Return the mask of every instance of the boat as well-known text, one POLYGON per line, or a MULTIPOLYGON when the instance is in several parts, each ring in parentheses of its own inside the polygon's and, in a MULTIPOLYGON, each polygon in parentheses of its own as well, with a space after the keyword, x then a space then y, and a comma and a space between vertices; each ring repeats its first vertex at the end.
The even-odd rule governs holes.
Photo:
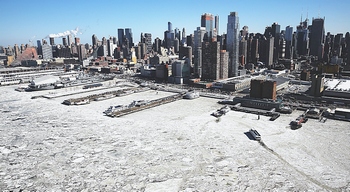
POLYGON ((211 115, 215 117, 221 117, 223 115, 220 111, 216 110, 218 111, 214 111, 211 115))
POLYGON ((113 113, 116 112, 124 110, 129 108, 129 106, 127 105, 118 105, 116 106, 111 106, 106 110, 102 113, 104 113, 109 116, 113 116, 113 113))
POLYGON ((55 89, 57 84, 59 84, 60 80, 61 79, 57 76, 49 75, 45 75, 47 76, 44 76, 33 79, 25 90, 26 91, 31 91, 48 90, 55 89))
POLYGON ((100 101, 108 99, 115 97, 115 95, 113 94, 105 94, 107 95, 102 95, 96 98, 94 98, 94 101, 100 101))
POLYGON ((74 105, 83 105, 91 103, 90 102, 90 100, 88 99, 83 99, 81 100, 76 101, 75 100, 74 105))
POLYGON ((150 103, 148 100, 136 100, 138 101, 133 101, 130 105, 130 107, 137 106, 135 107, 139 107, 147 105, 150 103))
POLYGON ((225 114, 231 110, 231 108, 230 107, 226 105, 226 106, 223 107, 218 110, 223 114, 225 114))
POLYGON ((199 98, 200 94, 199 96, 199 92, 193 91, 189 91, 182 97, 185 99, 194 99, 199 98))
POLYGON ((260 141, 261 139, 261 135, 258 133, 259 132, 254 129, 250 129, 249 132, 254 138, 255 140, 260 141))
POLYGON ((124 96, 129 95, 135 92, 132 90, 124 90, 120 92, 115 95, 119 97, 120 96, 124 96))
POLYGON ((287 106, 283 106, 279 108, 279 112, 282 113, 289 114, 293 112, 293 109, 291 107, 287 106))

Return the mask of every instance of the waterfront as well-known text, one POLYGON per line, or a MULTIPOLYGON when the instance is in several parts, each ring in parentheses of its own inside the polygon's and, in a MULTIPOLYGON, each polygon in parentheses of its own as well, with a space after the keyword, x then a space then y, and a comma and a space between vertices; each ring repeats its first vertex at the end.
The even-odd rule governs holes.
MULTIPOLYGON (((0 133, 2 137, 0 144, 0 189, 4 191, 8 190, 67 191, 154 191, 164 189, 164 191, 246 191, 268 190, 287 191, 345 191, 350 190, 350 144, 348 140, 350 135, 349 122, 339 121, 329 119, 324 123, 311 119, 298 130, 290 130, 289 123, 301 114, 301 111, 295 111, 291 114, 283 114, 274 121, 269 121, 270 117, 260 116, 260 120, 253 114, 231 111, 218 119, 209 114, 223 106, 215 99, 202 97, 192 100, 180 100, 117 118, 106 117, 103 113, 110 105, 127 104, 134 100, 151 100, 176 94, 174 93, 152 90, 78 106, 67 106, 60 103, 73 96, 60 97, 52 99, 39 98, 31 100, 33 96, 52 93, 54 91, 32 92, 18 92, 13 90, 18 86, 0 87, 1 96, 0 103, 1 116, 0 121, 0 133), (248 132, 252 127, 261 133, 263 145, 249 138, 248 132)), ((64 90, 54 90, 59 92, 64 90)))

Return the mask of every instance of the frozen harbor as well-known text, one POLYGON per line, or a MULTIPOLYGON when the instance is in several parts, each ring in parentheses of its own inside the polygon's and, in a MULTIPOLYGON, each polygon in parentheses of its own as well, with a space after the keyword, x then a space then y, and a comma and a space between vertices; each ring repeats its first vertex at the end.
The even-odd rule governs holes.
POLYGON ((148 91, 96 102, 81 106, 68 106, 60 104, 70 96, 51 99, 31 99, 32 96, 41 95, 46 92, 15 92, 16 86, 0 87, 0 135, 0 190, 27 191, 195 191, 259 191, 263 190, 284 191, 350 191, 350 122, 338 121, 329 119, 324 123, 311 119, 298 130, 290 130, 289 123, 301 114, 301 111, 295 111, 291 114, 281 116, 271 123, 268 117, 261 116, 259 121, 257 115, 231 111, 218 119, 209 114, 221 107, 216 99, 200 97, 194 100, 180 100, 118 118, 110 118, 102 114, 110 105, 128 104, 132 101, 142 99, 149 100, 169 96, 175 93, 148 91), (262 135, 262 143, 252 140, 247 133, 252 127, 262 135))

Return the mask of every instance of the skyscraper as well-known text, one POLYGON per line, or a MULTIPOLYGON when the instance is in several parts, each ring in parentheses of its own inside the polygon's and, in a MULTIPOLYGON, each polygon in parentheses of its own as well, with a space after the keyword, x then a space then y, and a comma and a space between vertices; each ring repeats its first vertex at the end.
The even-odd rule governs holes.
POLYGON ((322 59, 322 56, 319 54, 323 52, 323 50, 321 50, 324 43, 325 35, 324 22, 324 18, 317 18, 312 20, 312 23, 310 37, 310 55, 316 56, 320 57, 317 59, 322 59))
POLYGON ((67 35, 67 40, 68 46, 71 46, 72 42, 72 35, 70 34, 71 35, 67 35))
POLYGON ((145 33, 144 35, 145 39, 146 49, 147 50, 146 53, 150 53, 152 50, 152 35, 149 33, 145 33))
POLYGON ((183 46, 186 42, 186 33, 185 28, 183 28, 182 33, 182 37, 181 42, 183 46))
POLYGON ((124 29, 120 28, 118 30, 118 45, 120 48, 123 44, 124 36, 124 29))
POLYGON ((68 44, 67 45, 67 40, 64 36, 62 39, 63 46, 67 46, 68 44))
POLYGON ((293 37, 293 27, 289 26, 287 26, 285 32, 285 39, 286 43, 285 52, 285 57, 288 59, 292 59, 293 57, 292 45, 293 37))
POLYGON ((202 45, 202 72, 201 79, 204 80, 211 81, 216 80, 220 78, 220 42, 211 41, 209 42, 203 42, 202 45))
POLYGON ((226 48, 229 53, 230 57, 229 72, 229 77, 234 77, 238 76, 238 68, 239 64, 238 60, 239 48, 239 43, 238 39, 239 31, 239 22, 238 13, 236 12, 231 12, 229 16, 228 14, 227 33, 227 37, 226 41, 227 43, 226 48))
POLYGON ((205 29, 209 40, 211 41, 211 38, 213 38, 214 28, 214 19, 213 15, 208 13, 204 13, 201 17, 201 27, 204 27, 205 29))
POLYGON ((54 41, 54 37, 50 37, 49 39, 50 45, 55 45, 54 41))
POLYGON ((219 34, 219 17, 217 14, 215 17, 215 23, 214 28, 216 29, 216 33, 219 34))
POLYGON ((51 45, 45 44, 43 45, 42 46, 42 54, 43 54, 42 56, 44 60, 48 60, 53 58, 52 47, 51 45))
POLYGON ((92 36, 92 44, 93 48, 96 48, 97 47, 98 39, 96 35, 94 33, 92 36))
POLYGON ((80 44, 80 38, 79 37, 75 37, 75 44, 78 45, 80 44))
POLYGON ((125 28, 125 38, 128 39, 129 43, 129 47, 130 49, 133 45, 134 44, 133 41, 132 31, 131 28, 125 28))
MULTIPOLYGON (((201 77, 202 71, 201 72, 202 62, 202 44, 206 31, 204 27, 197 27, 197 29, 198 30, 194 31, 194 74, 199 77, 201 77)), ((188 45, 190 44, 188 43, 187 43, 188 45)))
MULTIPOLYGON (((273 23, 271 27, 272 31, 272 33, 271 34, 273 38, 274 36, 274 43, 273 58, 273 62, 279 61, 278 60, 278 59, 280 55, 280 49, 281 51, 280 44, 280 37, 281 39, 280 30, 280 26, 277 22, 273 23)), ((268 39, 270 38, 268 37, 267 37, 268 39)))

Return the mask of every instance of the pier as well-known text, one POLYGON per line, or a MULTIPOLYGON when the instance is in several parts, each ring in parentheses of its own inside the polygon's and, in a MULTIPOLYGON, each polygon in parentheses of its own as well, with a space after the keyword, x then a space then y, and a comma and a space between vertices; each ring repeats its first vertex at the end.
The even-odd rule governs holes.
POLYGON ((175 95, 174 95, 166 97, 153 100, 149 101, 146 105, 137 106, 133 106, 127 109, 122 110, 120 111, 114 112, 110 115, 108 116, 113 117, 119 117, 136 112, 154 107, 158 106, 175 101, 179 100, 183 98, 183 94, 177 94, 175 95))

